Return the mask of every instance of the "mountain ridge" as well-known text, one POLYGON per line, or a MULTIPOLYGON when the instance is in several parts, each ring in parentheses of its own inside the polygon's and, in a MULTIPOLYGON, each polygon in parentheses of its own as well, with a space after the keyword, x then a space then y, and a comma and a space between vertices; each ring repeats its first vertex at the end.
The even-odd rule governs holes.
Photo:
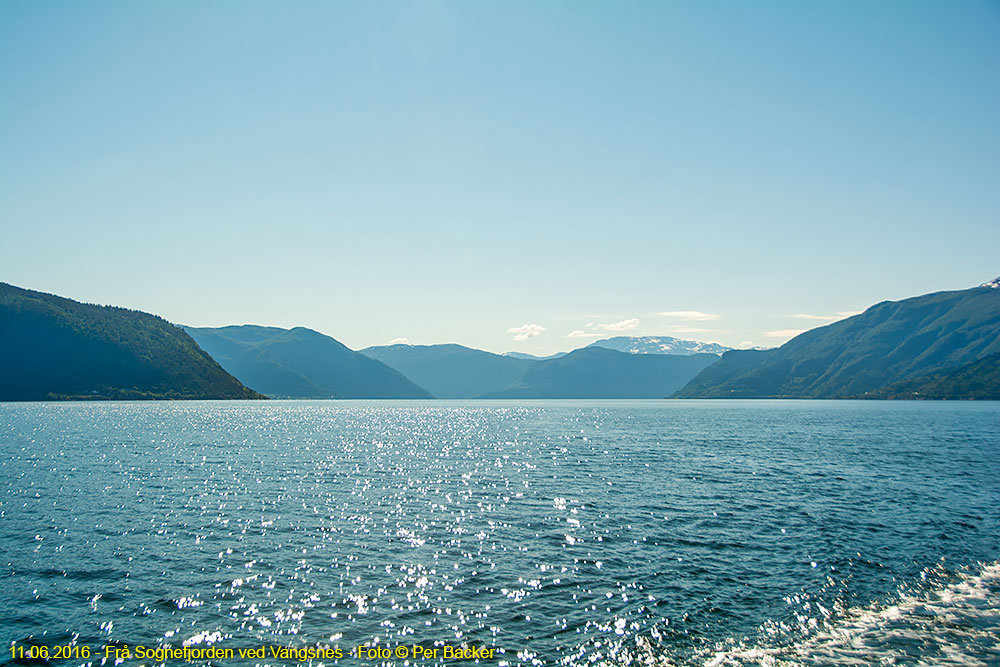
POLYGON ((481 398, 622 398, 666 398, 684 385, 702 369, 717 360, 717 356, 710 354, 681 355, 635 354, 599 347, 583 347, 556 359, 538 362, 524 374, 518 383, 505 389, 484 394, 481 398))
POLYGON ((971 364, 1000 350, 1000 290, 979 286, 967 290, 941 291, 897 301, 883 301, 854 316, 802 333, 778 348, 760 351, 733 350, 704 370, 674 396, 678 398, 827 398, 873 395, 890 384, 971 364))
POLYGON ((355 352, 332 337, 305 327, 283 328, 255 325, 216 327, 179 327, 155 315, 118 307, 89 304, 0 282, 0 400, 171 398, 262 398, 261 394, 299 398, 646 398, 671 396, 678 398, 999 398, 1000 390, 1000 282, 1000 278, 969 289, 944 291, 875 304, 857 315, 804 332, 778 348, 742 350, 665 336, 618 336, 545 358, 515 353, 501 355, 456 344, 374 346, 355 352))
POLYGON ((186 331, 227 370, 246 384, 269 396, 294 398, 433 398, 432 394, 384 364, 352 350, 332 337, 305 327, 282 328, 256 325, 231 325, 224 327, 185 327, 186 331))
POLYGON ((591 342, 587 347, 601 347, 634 354, 690 355, 705 353, 721 355, 733 348, 718 343, 697 341, 666 336, 619 336, 591 342))
POLYGON ((360 353, 386 364, 439 398, 472 398, 505 387, 518 380, 534 361, 501 355, 453 343, 431 345, 396 344, 363 348, 360 353))
POLYGON ((133 399, 247 399, 264 398, 230 375, 183 330, 156 315, 124 308, 82 303, 68 298, 0 283, 0 400, 133 399))

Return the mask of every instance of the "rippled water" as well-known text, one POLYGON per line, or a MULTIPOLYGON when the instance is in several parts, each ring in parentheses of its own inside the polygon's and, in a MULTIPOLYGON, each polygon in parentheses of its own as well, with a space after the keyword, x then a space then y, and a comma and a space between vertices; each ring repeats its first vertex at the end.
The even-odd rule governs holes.
POLYGON ((41 643, 252 646, 444 644, 493 647, 498 664, 790 665, 795 664, 1000 664, 1000 404, 915 402, 595 402, 267 402, 0 404, 0 561, 0 641, 41 643))

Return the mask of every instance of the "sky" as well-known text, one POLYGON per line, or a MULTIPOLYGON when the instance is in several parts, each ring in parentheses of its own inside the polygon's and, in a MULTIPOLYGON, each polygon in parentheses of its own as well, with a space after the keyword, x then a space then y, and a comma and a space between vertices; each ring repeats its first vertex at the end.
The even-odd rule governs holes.
POLYGON ((667 335, 739 346, 769 346, 882 301, 977 285, 1000 274, 1000 1, 554 2, 138 1, 0 0, 0 281, 84 301, 141 309, 190 326, 254 324, 317 329, 356 349, 402 339, 417 344, 454 342, 489 350, 548 354, 614 335, 667 335))

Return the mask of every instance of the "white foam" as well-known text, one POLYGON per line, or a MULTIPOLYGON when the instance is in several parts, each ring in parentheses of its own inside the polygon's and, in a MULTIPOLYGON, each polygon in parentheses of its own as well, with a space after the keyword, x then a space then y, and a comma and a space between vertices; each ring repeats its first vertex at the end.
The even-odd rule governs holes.
POLYGON ((785 667, 806 664, 843 665, 872 664, 897 664, 976 667, 1000 664, 1000 562, 993 562, 976 571, 959 572, 955 581, 914 594, 903 594, 892 604, 850 608, 830 620, 813 619, 818 630, 795 642, 772 646, 742 646, 717 651, 694 662, 705 667, 723 667, 753 665, 764 667, 785 667))
POLYGON ((799 667, 806 665, 912 665, 916 667, 987 667, 1000 665, 1000 561, 959 572, 940 585, 912 593, 903 593, 891 602, 829 611, 816 603, 821 612, 813 617, 798 613, 798 627, 775 621, 763 629, 766 637, 714 646, 684 658, 667 655, 667 648, 647 637, 636 636, 612 645, 606 644, 604 654, 584 656, 585 651, 563 660, 564 664, 645 665, 652 667, 678 667, 682 665, 706 667, 799 667))

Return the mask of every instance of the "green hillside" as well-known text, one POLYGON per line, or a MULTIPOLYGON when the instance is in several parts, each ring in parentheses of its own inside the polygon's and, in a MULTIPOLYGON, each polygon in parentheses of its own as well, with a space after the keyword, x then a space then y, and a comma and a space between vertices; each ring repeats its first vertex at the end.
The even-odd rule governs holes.
POLYGON ((237 399, 262 398, 225 371, 180 328, 154 315, 116 307, 85 304, 64 298, 0 283, 0 400, 103 399, 237 399))
POLYGON ((986 357, 979 361, 951 370, 931 375, 894 383, 877 392, 878 398, 946 399, 969 400, 1000 400, 1000 353, 986 357))
POLYGON ((287 329, 249 325, 215 328, 186 328, 187 332, 228 371, 248 386, 268 396, 291 398, 432 398, 431 394, 385 364, 350 349, 331 337, 303 327, 287 329))
POLYGON ((856 316, 803 333, 777 349, 760 351, 731 351, 701 373, 675 395, 679 398, 832 398, 856 396, 876 396, 889 385, 941 373, 975 363, 1000 352, 1000 289, 983 286, 966 290, 935 293, 895 302, 880 303, 856 316))

